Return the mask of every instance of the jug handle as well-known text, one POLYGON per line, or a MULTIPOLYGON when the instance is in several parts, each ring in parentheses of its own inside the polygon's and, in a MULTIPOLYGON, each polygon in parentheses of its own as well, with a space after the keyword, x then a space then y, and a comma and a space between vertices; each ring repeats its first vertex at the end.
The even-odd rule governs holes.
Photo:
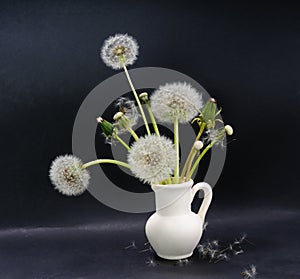
POLYGON ((199 210, 198 213, 203 219, 204 222, 205 216, 212 200, 212 194, 213 196, 212 189, 208 183, 204 182, 199 182, 201 183, 198 183, 192 187, 192 200, 193 200, 195 195, 199 190, 203 190, 204 192, 204 198, 199 210))

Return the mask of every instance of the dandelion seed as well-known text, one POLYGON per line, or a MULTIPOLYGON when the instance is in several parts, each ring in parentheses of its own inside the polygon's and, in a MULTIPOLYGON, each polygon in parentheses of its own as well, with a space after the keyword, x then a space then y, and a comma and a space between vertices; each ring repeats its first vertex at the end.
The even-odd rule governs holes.
POLYGON ((249 269, 246 269, 241 273, 243 277, 243 279, 247 279, 252 278, 250 279, 255 279, 257 274, 256 266, 252 265, 251 265, 249 269))
POLYGON ((209 251, 210 261, 208 262, 212 262, 216 257, 216 255, 218 251, 213 249, 212 249, 210 250, 209 251))
POLYGON ((150 102, 153 113, 161 122, 169 123, 173 123, 175 115, 180 123, 186 123, 192 120, 199 112, 203 105, 202 96, 197 90, 187 83, 177 82, 179 83, 172 83, 161 86, 153 93, 150 99, 150 102))
POLYGON ((240 251, 235 251, 233 252, 236 257, 238 255, 244 253, 244 251, 242 250, 238 250, 240 251))
POLYGON ((154 259, 150 258, 149 257, 146 261, 147 266, 152 267, 154 267, 158 265, 156 261, 154 259))
POLYGON ((153 252, 153 250, 151 246, 150 246, 147 248, 139 251, 139 253, 144 253, 150 251, 148 252, 153 252))
POLYGON ((241 243, 245 240, 246 240, 247 234, 243 234, 239 240, 240 244, 241 243))
POLYGON ((203 231, 205 231, 207 229, 208 223, 209 222, 204 222, 203 227, 203 231))
POLYGON ((189 259, 183 259, 182 261, 184 265, 189 265, 191 263, 189 259))
POLYGON ((175 265, 180 267, 190 264, 190 261, 187 259, 179 259, 175 264, 175 265))
POLYGON ((205 246, 200 244, 197 246, 197 249, 199 253, 203 253, 205 250, 205 246))
POLYGON ((240 245, 241 243, 239 240, 235 239, 235 241, 233 243, 234 246, 240 245))
POLYGON ((223 260, 228 261, 230 260, 229 256, 225 253, 221 254, 219 254, 216 261, 213 263, 217 263, 223 260))
POLYGON ((62 155, 64 156, 59 156, 52 162, 49 173, 50 180, 57 190, 63 194, 69 196, 76 196, 81 194, 87 189, 89 182, 90 177, 89 173, 86 169, 82 169, 81 166, 83 165, 82 161, 78 158, 72 155, 62 155))
POLYGON ((182 267, 183 265, 183 263, 181 259, 180 259, 174 264, 177 266, 178 266, 182 267))
POLYGON ((134 241, 132 241, 128 246, 124 247, 125 250, 130 249, 137 249, 136 242, 134 241))
POLYGON ((233 247, 232 244, 228 244, 230 245, 226 248, 220 251, 220 253, 222 253, 229 250, 230 251, 232 251, 233 247))
POLYGON ((131 65, 136 61, 138 55, 138 51, 139 47, 136 41, 133 37, 126 34, 118 34, 111 36, 105 40, 101 50, 101 57, 104 63, 108 66, 116 70, 120 69, 123 67, 121 62, 121 58, 124 58, 124 62, 126 66, 131 65))
POLYGON ((171 140, 163 136, 158 136, 151 134, 153 135, 147 135, 136 142, 134 142, 128 154, 128 162, 134 175, 142 181, 152 184, 157 183, 166 179, 171 176, 175 168, 176 162, 176 152, 174 148, 171 140))
POLYGON ((252 274, 256 275, 257 274, 256 267, 257 266, 251 265, 250 267, 252 274))
POLYGON ((219 245, 219 241, 218 240, 214 240, 213 242, 212 240, 212 244, 216 247, 220 246, 219 245))

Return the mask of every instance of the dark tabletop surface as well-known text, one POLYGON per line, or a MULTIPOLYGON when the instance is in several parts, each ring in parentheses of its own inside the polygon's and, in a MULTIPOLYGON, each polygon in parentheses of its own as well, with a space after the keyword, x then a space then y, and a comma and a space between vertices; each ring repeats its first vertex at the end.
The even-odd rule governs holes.
POLYGON ((181 263, 177 261, 168 261, 157 258, 148 248, 144 232, 144 226, 147 215, 133 215, 119 219, 115 216, 105 222, 92 221, 88 223, 82 223, 72 226, 42 227, 32 227, 1 230, 0 235, 0 278, 180 278, 227 279, 243 278, 240 273, 252 264, 256 266, 258 274, 256 278, 269 279, 300 279, 299 239, 300 231, 299 222, 300 210, 263 208, 249 210, 239 209, 230 209, 219 211, 212 206, 207 218, 208 226, 200 243, 217 238, 225 248, 243 233, 247 233, 246 241, 242 244, 243 254, 234 256, 227 262, 211 263, 207 260, 200 258, 198 252, 194 252, 188 263, 181 263), (133 240, 136 247, 131 247, 133 240))

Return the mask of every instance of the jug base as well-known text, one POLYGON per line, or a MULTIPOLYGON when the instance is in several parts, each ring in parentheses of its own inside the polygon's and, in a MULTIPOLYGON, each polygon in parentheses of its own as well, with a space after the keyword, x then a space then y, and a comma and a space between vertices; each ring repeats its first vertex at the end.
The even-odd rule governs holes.
POLYGON ((183 255, 178 255, 174 256, 170 255, 164 255, 157 253, 157 255, 161 258, 169 260, 176 260, 185 259, 192 256, 193 254, 193 252, 191 252, 191 253, 183 255))

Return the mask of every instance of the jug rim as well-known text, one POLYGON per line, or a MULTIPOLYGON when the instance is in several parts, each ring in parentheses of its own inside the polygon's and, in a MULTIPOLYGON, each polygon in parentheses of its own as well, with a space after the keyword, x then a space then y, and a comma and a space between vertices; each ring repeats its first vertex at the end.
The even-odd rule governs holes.
POLYGON ((194 181, 191 179, 188 181, 176 184, 168 184, 164 185, 160 184, 152 184, 151 187, 153 190, 164 189, 178 189, 190 187, 194 184, 194 181))

